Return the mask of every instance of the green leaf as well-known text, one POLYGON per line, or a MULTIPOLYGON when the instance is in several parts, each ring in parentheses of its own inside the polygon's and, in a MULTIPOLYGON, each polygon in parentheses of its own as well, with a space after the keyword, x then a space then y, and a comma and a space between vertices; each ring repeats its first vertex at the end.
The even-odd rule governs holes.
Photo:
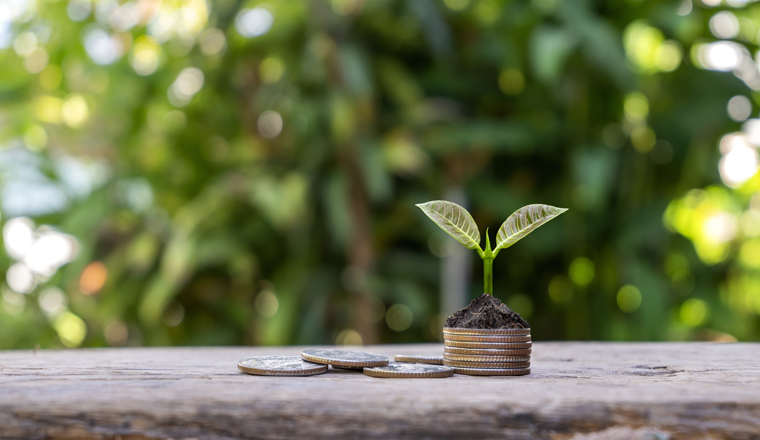
POLYGON ((462 207, 454 203, 446 201, 431 201, 426 203, 416 205, 430 218, 440 227, 446 232, 469 249, 480 249, 479 243, 480 239, 480 235, 477 225, 468 211, 462 207))
POLYGON ((496 251, 510 247, 543 224, 565 212, 568 209, 555 207, 548 205, 534 204, 523 207, 516 211, 503 223, 498 232, 497 237, 497 244, 496 251))

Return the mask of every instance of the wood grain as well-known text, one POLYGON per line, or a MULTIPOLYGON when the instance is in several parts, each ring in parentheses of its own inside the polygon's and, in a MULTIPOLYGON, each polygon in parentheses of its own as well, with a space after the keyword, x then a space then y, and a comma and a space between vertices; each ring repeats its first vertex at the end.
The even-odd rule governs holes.
MULTIPOLYGON (((67 439, 295 439, 382 439, 505 439, 760 439, 760 344, 664 343, 541 343, 534 343, 532 375, 521 377, 480 377, 458 376, 446 379, 395 380, 370 378, 356 371, 336 370, 314 377, 259 377, 239 373, 235 363, 244 357, 268 354, 299 354, 303 347, 147 348, 0 352, 0 439, 67 439)), ((364 350, 391 356, 398 354, 441 355, 442 345, 365 346, 364 350)))

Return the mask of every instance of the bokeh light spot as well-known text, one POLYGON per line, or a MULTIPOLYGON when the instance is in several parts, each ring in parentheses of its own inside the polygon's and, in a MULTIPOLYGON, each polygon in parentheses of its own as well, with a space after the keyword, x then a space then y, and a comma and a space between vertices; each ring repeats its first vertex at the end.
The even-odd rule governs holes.
POLYGON ((58 316, 66 310, 68 301, 66 295, 59 289, 55 287, 49 287, 40 292, 38 299, 38 303, 41 309, 47 316, 52 317, 58 316))
POLYGON ((632 285, 625 285, 618 291, 617 300, 618 307, 624 312, 629 313, 636 311, 641 306, 642 297, 639 289, 632 285))
POLYGON ((30 73, 33 74, 40 73, 48 64, 49 59, 48 54, 46 50, 38 47, 29 54, 23 61, 24 68, 30 73))
POLYGON ((722 39, 730 39, 736 37, 739 31, 739 22, 736 16, 730 11, 721 11, 711 17, 709 23, 710 30, 715 37, 722 39))
POLYGON ((175 300, 169 303, 165 308, 163 312, 162 319, 165 325, 171 327, 175 327, 180 324, 183 320, 185 315, 185 310, 183 305, 179 302, 175 300))
POLYGON ((87 328, 85 322, 78 316, 70 312, 65 312, 57 317, 53 322, 53 326, 58 334, 61 341, 65 346, 73 348, 79 346, 83 341, 86 336, 87 328))
POLYGON ((361 335, 357 331, 350 329, 346 329, 341 331, 336 338, 336 345, 357 346, 363 345, 363 341, 361 335))
POLYGON ((524 294, 514 294, 507 302, 508 306, 517 313, 525 319, 529 319, 532 315, 534 309, 534 305, 532 299, 528 296, 524 294))
POLYGON ((15 263, 9 267, 6 273, 6 281, 9 287, 14 291, 20 293, 28 293, 32 291, 36 285, 33 273, 31 271, 24 263, 15 263))
POLYGON ((118 347, 123 346, 127 343, 129 334, 128 328, 121 320, 115 319, 107 324, 104 330, 104 336, 107 342, 111 346, 118 347))
POLYGON ((476 15, 479 20, 485 25, 490 25, 496 22, 500 18, 502 10, 501 6, 493 0, 481 0, 475 8, 476 15))
POLYGON ((17 36, 14 40, 13 45, 14 50, 19 56, 24 57, 31 55, 38 46, 38 42, 37 38, 35 34, 30 32, 23 32, 17 36))
POLYGON ((75 93, 69 97, 64 103, 61 109, 61 118, 65 124, 73 128, 80 128, 87 122, 89 115, 89 111, 87 103, 84 97, 75 93))
POLYGON ((38 229, 35 239, 33 244, 24 258, 24 261, 34 273, 46 276, 52 276, 56 271, 60 267, 72 260, 76 254, 78 245, 75 238, 69 235, 61 233, 43 226, 38 229))
POLYGON ((636 20, 625 29, 623 37, 624 47, 628 58, 639 71, 645 74, 651 74, 658 71, 669 72, 675 70, 680 64, 683 58, 682 49, 679 43, 673 40, 665 41, 662 32, 658 29, 649 25, 645 20, 636 20))
POLYGON ((641 92, 634 92, 625 96, 624 107, 624 112, 627 119, 633 123, 641 123, 647 118, 649 111, 649 104, 647 99, 641 92))
POLYGON ((428 241, 428 246, 431 252, 434 255, 440 258, 444 258, 452 255, 455 246, 451 246, 459 243, 452 242, 453 240, 450 236, 443 232, 437 232, 432 233, 428 241))
POLYGON ((701 324, 706 320, 708 313, 708 308, 706 303, 699 299, 692 298, 684 302, 685 303, 681 306, 680 313, 681 321, 685 324, 691 326, 697 326, 701 324))
POLYGON ((88 18, 92 10, 92 1, 88 0, 70 0, 67 4, 66 8, 67 14, 70 19, 75 22, 83 21, 88 18))
POLYGON ((727 212, 717 212, 709 216, 703 224, 703 234, 709 239, 717 243, 725 243, 731 241, 736 235, 738 227, 735 216, 727 212))
POLYGON ((120 59, 124 52, 125 47, 122 41, 118 38, 112 36, 104 30, 96 26, 87 28, 83 40, 86 52, 96 64, 105 65, 109 65, 114 63, 120 59))
POLYGON ((413 321, 413 315, 412 311, 408 306, 398 303, 400 304, 395 304, 389 308, 386 314, 386 321, 389 327, 396 332, 400 332, 408 329, 411 325, 413 321))
POLYGON ((726 185, 732 187, 737 187, 755 175, 760 165, 760 157, 755 147, 750 144, 748 137, 740 134, 728 134, 721 139, 720 144, 720 150, 723 155, 719 163, 719 170, 721 178, 726 185))
POLYGON ((51 64, 44 69, 40 72, 39 81, 43 88, 49 91, 57 88, 61 84, 62 78, 62 74, 61 70, 57 65, 51 64))
POLYGON ((3 236, 6 252, 15 259, 21 259, 28 253, 32 246, 34 241, 34 223, 28 218, 22 216, 17 218, 9 219, 5 224, 3 228, 3 236))
POLYGON ((275 18, 270 10, 264 7, 259 6, 252 9, 245 9, 239 12, 235 20, 235 27, 239 34, 247 38, 253 38, 264 34, 269 31, 272 26, 275 18))
POLYGON ((679 67, 683 58, 683 52, 679 43, 672 40, 666 41, 660 46, 656 56, 656 67, 663 72, 671 72, 679 67))
POLYGON ((102 289, 106 282, 108 274, 108 271, 106 267, 102 262, 94 261, 87 265, 82 272, 79 279, 79 290, 86 295, 95 295, 102 289))
POLYGON ((585 286, 591 283, 595 275, 595 265, 590 259, 583 257, 578 257, 572 261, 569 270, 570 279, 577 285, 581 286, 585 286))
POLYGON ((714 43, 703 44, 695 47, 697 51, 697 61, 704 67, 711 70, 722 71, 730 71, 738 67, 744 58, 743 46, 731 41, 719 41, 714 43))
POLYGON ((730 118, 737 122, 743 122, 750 117, 752 110, 752 105, 750 99, 742 95, 737 95, 730 99, 727 105, 727 111, 730 118))
POLYGON ((22 294, 9 289, 3 286, 0 290, 2 297, 2 305, 4 310, 8 315, 15 316, 19 315, 24 312, 26 303, 26 296, 22 294))
POLYGON ((278 300, 276 296, 272 291, 264 290, 256 296, 255 301, 255 307, 260 316, 265 318, 269 318, 275 315, 278 309, 279 305, 278 300))
POLYGON ((739 259, 742 264, 747 267, 756 269, 760 269, 760 239, 751 239, 743 243, 740 249, 739 255, 739 259))
POLYGON ((224 34, 221 30, 214 28, 206 30, 201 36, 200 41, 201 52, 208 56, 213 56, 222 53, 226 47, 226 38, 224 34))
POLYGON ((182 70, 173 84, 169 88, 167 95, 170 103, 176 107, 182 107, 188 104, 195 94, 199 92, 204 83, 204 74, 199 68, 189 67, 182 70))
POLYGON ((148 36, 141 36, 136 41, 132 49, 130 56, 130 63, 136 73, 142 76, 146 76, 152 74, 158 68, 159 62, 160 46, 154 39, 148 36))
POLYGON ((552 300, 558 303, 562 303, 569 302, 573 296, 573 289, 567 277, 560 275, 553 277, 550 282, 548 288, 549 295, 552 300))
POLYGON ((270 139, 278 136, 282 130, 283 126, 283 122, 282 118, 278 112, 269 110, 262 113, 259 117, 257 123, 257 128, 259 133, 262 137, 270 139))
POLYGON ((259 72, 263 83, 270 84, 276 83, 283 76, 285 69, 284 64, 280 58, 271 56, 263 60, 259 66, 259 72))
POLYGON ((653 130, 649 127, 645 125, 640 125, 633 128, 631 132, 631 141, 634 148, 640 153, 644 154, 652 151, 656 143, 656 136, 653 130))
POLYGON ((499 75, 498 82, 501 91, 506 94, 512 96, 520 94, 523 90, 525 85, 525 81, 522 73, 516 69, 506 69, 499 75))
POLYGON ((332 10, 337 14, 343 16, 348 15, 356 11, 359 4, 359 0, 331 0, 330 5, 331 3, 332 10))
POLYGON ((444 0, 444 4, 450 9, 456 11, 460 11, 464 9, 470 4, 470 0, 444 0))
POLYGON ((23 138, 25 144, 30 150, 35 151, 39 151, 46 147, 48 142, 48 138, 47 133, 44 128, 36 124, 29 127, 25 130, 23 138))

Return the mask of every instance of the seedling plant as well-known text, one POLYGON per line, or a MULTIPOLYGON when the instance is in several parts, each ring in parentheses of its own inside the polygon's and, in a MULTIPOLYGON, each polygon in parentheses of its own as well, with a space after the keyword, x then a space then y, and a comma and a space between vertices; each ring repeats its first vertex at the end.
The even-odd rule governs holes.
POLYGON ((484 292, 493 295, 493 261, 500 251, 513 245, 539 227, 554 218, 567 211, 567 209, 541 204, 534 204, 523 207, 514 212, 500 227, 496 237, 496 247, 492 250, 487 228, 485 240, 485 250, 480 247, 481 236, 477 225, 468 211, 455 203, 447 201, 436 200, 416 205, 434 222, 447 233, 466 247, 477 251, 484 263, 484 292))

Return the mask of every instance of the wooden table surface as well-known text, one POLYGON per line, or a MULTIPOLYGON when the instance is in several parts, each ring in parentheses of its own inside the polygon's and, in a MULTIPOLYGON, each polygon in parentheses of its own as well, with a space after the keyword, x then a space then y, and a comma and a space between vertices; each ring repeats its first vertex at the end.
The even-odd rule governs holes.
MULTIPOLYGON (((246 357, 269 354, 299 355, 303 347, 147 348, 20 351, 0 351, 0 438, 49 439, 244 439, 348 439, 477 439, 533 438, 560 439, 760 439, 760 344, 676 343, 559 343, 539 342, 534 344, 531 375, 522 377, 474 377, 458 375, 452 378, 403 380, 370 378, 359 372, 332 369, 326 374, 309 377, 266 377, 246 375, 237 371, 237 361, 246 357)), ((442 346, 437 344, 370 346, 362 350, 388 355, 403 354, 441 355, 442 346)))

